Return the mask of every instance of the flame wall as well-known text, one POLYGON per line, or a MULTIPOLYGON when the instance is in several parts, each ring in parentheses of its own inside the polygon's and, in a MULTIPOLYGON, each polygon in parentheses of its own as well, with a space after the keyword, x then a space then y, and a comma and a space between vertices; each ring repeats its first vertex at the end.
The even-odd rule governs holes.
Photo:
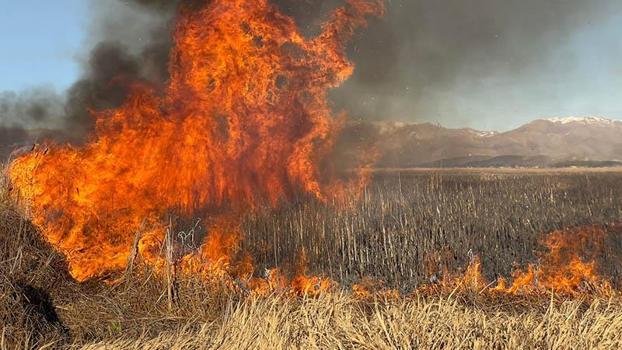
POLYGON ((214 226, 206 239, 203 256, 216 260, 228 260, 240 237, 234 223, 241 213, 265 204, 274 205, 304 193, 323 201, 337 197, 360 184, 360 177, 344 182, 322 171, 341 127, 343 119, 332 117, 327 100, 327 90, 336 87, 352 74, 353 67, 343 49, 357 27, 365 26, 365 16, 382 14, 383 8, 379 1, 352 0, 334 12, 316 37, 308 39, 300 35, 293 19, 284 15, 266 0, 216 0, 200 8, 180 7, 169 64, 170 80, 164 94, 160 94, 150 85, 138 83, 133 85, 131 95, 120 108, 95 113, 96 132, 84 147, 56 146, 36 150, 16 160, 10 167, 10 178, 17 196, 28 208, 33 221, 48 241, 67 256, 71 273, 76 279, 81 280, 125 268, 136 233, 141 235, 141 251, 153 260, 163 239, 169 213, 176 212, 192 217, 200 215, 214 226))

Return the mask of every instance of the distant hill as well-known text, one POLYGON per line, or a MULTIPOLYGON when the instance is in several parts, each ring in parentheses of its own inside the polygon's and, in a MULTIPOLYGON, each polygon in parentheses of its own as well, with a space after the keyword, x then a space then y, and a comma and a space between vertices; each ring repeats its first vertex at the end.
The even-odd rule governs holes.
MULTIPOLYGON (((413 124, 397 122, 352 122, 348 124, 343 134, 339 145, 343 158, 339 163, 345 166, 354 165, 350 161, 369 151, 370 145, 374 145, 379 155, 376 166, 388 168, 429 167, 605 167, 622 165, 622 121, 613 120, 600 117, 568 117, 562 118, 538 119, 508 132, 481 131, 468 128, 452 129, 429 123, 413 124)), ((4 161, 14 149, 28 150, 34 141, 48 138, 63 139, 70 138, 57 131, 33 130, 27 132, 19 129, 0 129, 0 156, 4 161)))
POLYGON ((507 132, 481 131, 467 128, 459 129, 452 129, 428 123, 418 124, 411 124, 395 122, 353 123, 346 129, 347 139, 357 139, 356 135, 361 135, 359 142, 374 142, 380 154, 377 167, 512 167, 615 166, 622 165, 622 122, 599 117, 569 117, 561 118, 539 119, 507 132))

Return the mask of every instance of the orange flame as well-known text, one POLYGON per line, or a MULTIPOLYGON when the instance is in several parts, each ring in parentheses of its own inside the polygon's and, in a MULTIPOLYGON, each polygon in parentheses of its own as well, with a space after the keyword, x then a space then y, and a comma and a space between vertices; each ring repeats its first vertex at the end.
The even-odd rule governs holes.
MULTIPOLYGON (((265 204, 274 206, 299 194, 308 194, 320 200, 346 194, 349 188, 356 190, 365 179, 362 175, 346 181, 322 170, 343 123, 343 118, 333 118, 327 102, 327 90, 338 86, 353 73, 353 66, 346 57, 344 47, 356 28, 365 26, 365 16, 383 14, 382 0, 348 0, 347 5, 334 11, 318 36, 308 39, 300 34, 293 19, 281 13, 266 0, 213 0, 200 9, 180 7, 170 59, 170 81, 163 94, 137 82, 128 100, 118 109, 95 113, 96 133, 85 147, 57 146, 36 150, 14 161, 10 167, 10 180, 17 190, 16 195, 28 208, 32 220, 50 243, 66 256, 72 276, 80 281, 125 269, 135 237, 140 237, 139 250, 145 261, 155 266, 163 264, 161 250, 167 230, 172 230, 169 218, 174 215, 203 219, 208 230, 199 253, 182 258, 181 263, 188 272, 202 270, 206 264, 229 269, 241 238, 240 229, 235 225, 241 214, 265 204)), ((309 282, 296 281, 297 288, 307 292, 309 282)))
POLYGON ((570 295, 582 293, 592 289, 601 294, 609 294, 612 290, 610 283, 598 274, 595 261, 596 253, 587 251, 589 245, 594 245, 598 251, 603 248, 606 232, 601 228, 593 226, 563 231, 555 231, 549 234, 544 243, 549 252, 542 257, 539 266, 529 265, 526 271, 515 271, 513 275, 513 284, 504 291, 515 294, 521 292, 552 290, 559 294, 570 295), (588 255, 588 261, 584 261, 580 254, 588 255))
POLYGON ((545 294, 551 291, 561 295, 570 296, 576 296, 584 294, 593 294, 605 296, 614 295, 614 290, 609 280, 599 274, 595 259, 602 251, 607 232, 598 226, 590 226, 571 229, 554 231, 547 236, 543 243, 547 249, 546 253, 541 254, 538 264, 529 264, 525 270, 515 270, 512 275, 512 283, 508 285, 506 278, 499 278, 496 284, 488 281, 483 274, 479 257, 475 257, 463 274, 455 276, 446 273, 438 285, 424 286, 418 290, 425 293, 444 291, 467 291, 480 293, 499 293, 515 295, 532 295, 545 294))
POLYGON ((383 282, 378 280, 372 279, 365 276, 361 281, 361 282, 352 286, 352 290, 354 297, 360 300, 372 300, 376 299, 387 300, 394 300, 400 297, 400 292, 394 289, 390 289, 386 288, 383 282))

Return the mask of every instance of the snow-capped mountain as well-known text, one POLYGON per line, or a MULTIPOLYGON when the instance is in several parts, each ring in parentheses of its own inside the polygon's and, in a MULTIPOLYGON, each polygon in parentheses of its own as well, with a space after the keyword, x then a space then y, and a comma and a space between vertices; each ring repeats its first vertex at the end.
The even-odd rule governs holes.
POLYGON ((539 166, 576 165, 615 165, 622 164, 622 121, 598 117, 560 117, 538 119, 512 130, 504 132, 482 131, 467 128, 463 129, 450 129, 431 123, 413 124, 389 122, 385 123, 359 123, 348 128, 348 133, 362 133, 361 142, 375 142, 382 155, 378 167, 456 166, 539 166))
POLYGON ((610 125, 618 123, 622 123, 622 121, 610 119, 602 117, 594 116, 589 116, 585 117, 556 117, 543 119, 552 123, 561 124, 571 124, 575 123, 587 125, 610 125))

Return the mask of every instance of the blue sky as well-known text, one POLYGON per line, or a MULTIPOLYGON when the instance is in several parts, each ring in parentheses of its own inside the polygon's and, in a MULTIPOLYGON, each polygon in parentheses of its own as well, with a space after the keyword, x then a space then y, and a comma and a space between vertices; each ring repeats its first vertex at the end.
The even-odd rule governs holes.
POLYGON ((0 90, 21 90, 42 85, 52 86, 59 90, 64 90, 74 82, 79 75, 80 69, 77 59, 87 31, 87 0, 0 0, 0 42, 2 46, 0 57, 0 90))
MULTIPOLYGON (((392 119, 413 122, 438 122, 446 126, 506 130, 539 117, 577 115, 597 115, 622 119, 622 0, 595 0, 589 3, 595 14, 590 16, 570 11, 565 16, 584 16, 585 20, 573 20, 582 25, 558 27, 551 25, 542 33, 527 30, 522 24, 539 11, 539 4, 558 4, 563 10, 563 0, 530 1, 520 0, 497 0, 501 2, 532 4, 517 14, 484 13, 473 22, 463 21, 457 30, 468 30, 480 22, 488 24, 489 31, 473 31, 478 45, 461 46, 457 31, 437 34, 444 26, 436 26, 436 18, 421 27, 412 27, 423 33, 411 42, 402 40, 394 55, 397 61, 389 65, 395 66, 397 73, 382 84, 359 78, 365 76, 358 71, 343 90, 351 102, 345 105, 352 116, 374 119, 392 119), (453 54, 458 50, 459 58, 448 58, 448 67, 443 66, 443 53, 453 54), (428 49, 440 59, 428 59, 428 49)), ((40 86, 51 86, 61 93, 80 76, 79 56, 85 57, 86 36, 94 30, 89 24, 94 0, 0 0, 0 90, 21 91, 40 86)), ((386 22, 396 21, 394 17, 403 15, 405 22, 411 21, 411 14, 406 14, 394 4, 407 3, 416 0, 393 0, 394 13, 388 12, 386 22)), ((449 5, 438 9, 434 16, 446 16, 445 21, 460 20, 465 15, 461 12, 454 16, 449 5)), ((108 1, 112 4, 116 0, 97 0, 99 5, 105 7, 108 1)), ((372 57, 381 57, 386 53, 371 50, 372 57)), ((362 35, 364 46, 366 38, 375 36, 369 32, 362 35)), ((494 0, 478 0, 474 2, 493 4, 494 0)), ((555 19, 554 10, 551 16, 543 19, 555 19)), ((579 5, 580 0, 567 0, 579 5)), ((368 31, 378 30, 372 25, 368 31)), ((390 27, 385 34, 392 35, 390 27)))

